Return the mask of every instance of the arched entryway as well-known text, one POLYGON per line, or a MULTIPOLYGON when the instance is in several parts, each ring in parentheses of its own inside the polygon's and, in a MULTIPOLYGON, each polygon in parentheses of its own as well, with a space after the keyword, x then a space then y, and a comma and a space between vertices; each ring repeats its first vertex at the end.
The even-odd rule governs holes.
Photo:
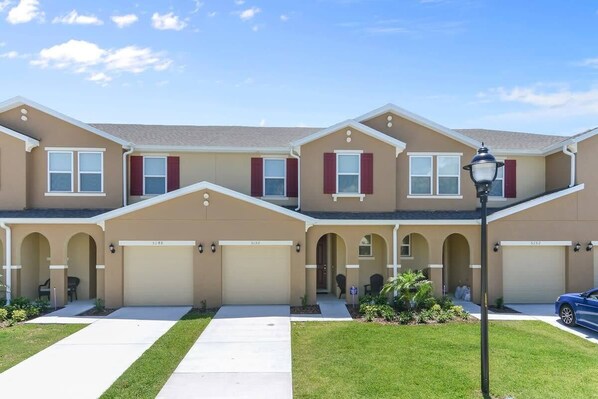
POLYGON ((388 261, 387 244, 384 238, 377 234, 365 234, 360 241, 358 250, 359 258, 359 291, 362 295, 366 293, 366 285, 370 285, 372 279, 380 278, 376 275, 382 276, 382 281, 386 283, 387 277, 387 269, 388 261))
POLYGON ((337 286, 337 275, 342 275, 346 277, 346 244, 342 237, 334 233, 328 233, 321 236, 317 242, 316 253, 316 263, 317 267, 316 274, 316 293, 331 293, 338 297, 340 291, 337 286))
POLYGON ((470 253, 469 244, 466 238, 462 234, 455 233, 448 236, 445 240, 443 246, 443 283, 444 293, 454 297, 457 287, 468 286, 471 292, 472 279, 470 265, 470 253))
POLYGON ((403 272, 407 270, 415 270, 426 271, 429 266, 429 245, 427 239, 422 235, 418 233, 412 233, 405 235, 401 238, 399 251, 400 255, 400 263, 401 267, 400 272, 403 272))
POLYGON ((77 233, 70 238, 67 245, 68 273, 69 278, 74 277, 79 279, 79 284, 77 287, 77 299, 82 300, 91 299, 96 297, 96 259, 97 249, 95 241, 89 234, 83 233, 77 233))
POLYGON ((50 247, 48 239, 40 233, 35 232, 26 236, 21 245, 20 253, 21 259, 20 288, 18 295, 32 299, 38 298, 38 290, 39 286, 45 283, 50 277, 50 272, 49 268, 50 262, 50 247))

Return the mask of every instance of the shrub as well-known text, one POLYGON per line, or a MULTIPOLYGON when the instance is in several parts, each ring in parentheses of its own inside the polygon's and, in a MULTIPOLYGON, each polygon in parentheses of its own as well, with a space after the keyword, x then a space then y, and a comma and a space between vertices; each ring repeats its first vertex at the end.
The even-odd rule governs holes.
POLYGON ((450 311, 442 311, 437 315, 436 320, 439 323, 444 323, 453 319, 454 316, 453 315, 450 311))
POLYGON ((19 297, 12 299, 11 304, 12 307, 16 309, 25 309, 31 305, 31 301, 28 298, 24 297, 19 297))
POLYGON ((0 308, 0 322, 8 319, 8 310, 4 308, 0 308))
POLYGON ((454 304, 451 298, 447 296, 440 297, 442 298, 437 299, 437 303, 441 306, 442 309, 446 310, 451 308, 454 304))
POLYGON ((15 322, 22 322, 27 320, 27 314, 26 310, 22 309, 16 309, 12 312, 11 319, 15 322))
POLYGON ((500 297, 496 299, 495 304, 497 309, 503 309, 504 307, 504 301, 503 297, 500 297))
POLYGON ((430 311, 431 309, 434 312, 439 313, 443 310, 441 306, 442 305, 436 304, 435 304, 431 307, 430 311))
POLYGON ((432 285, 431 281, 427 280, 423 274, 419 271, 411 271, 411 270, 400 274, 385 284, 382 290, 383 295, 397 290, 398 296, 398 300, 404 304, 410 309, 414 307, 417 308, 424 308, 430 304, 430 298, 432 298, 432 285))
POLYGON ((451 313, 456 317, 458 317, 464 320, 466 320, 469 318, 469 314, 468 312, 464 310, 462 306, 452 306, 450 309, 451 313))
POLYGON ((200 311, 203 313, 207 312, 207 301, 205 299, 200 302, 201 306, 200 304, 200 311))
POLYGON ((305 295, 300 297, 301 302, 301 306, 305 308, 307 305, 308 301, 308 297, 307 292, 305 295))
POLYGON ((362 296, 359 298, 359 303, 360 305, 364 304, 381 305, 386 305, 388 304, 388 300, 386 296, 381 294, 377 295, 368 295, 370 294, 362 296))
POLYGON ((360 313, 364 315, 366 321, 372 321, 376 318, 383 318, 388 321, 393 321, 396 315, 394 310, 391 306, 387 305, 361 304, 360 307, 360 313))
MULTIPOLYGON (((25 311, 28 319, 33 318, 39 316, 40 312, 40 310, 38 307, 34 306, 30 306, 25 309, 21 309, 25 311)), ((13 319, 14 317, 14 311, 13 313, 13 319)))
POLYGON ((403 311, 398 314, 398 320, 400 324, 408 324, 414 320, 414 316, 413 312, 409 311, 403 311))
POLYGON ((39 300, 35 300, 32 305, 39 309, 39 313, 43 313, 47 312, 50 307, 50 304, 48 300, 44 299, 37 299, 39 300))
POLYGON ((94 305, 96 311, 99 312, 103 312, 105 309, 105 301, 101 298, 96 298, 94 305))

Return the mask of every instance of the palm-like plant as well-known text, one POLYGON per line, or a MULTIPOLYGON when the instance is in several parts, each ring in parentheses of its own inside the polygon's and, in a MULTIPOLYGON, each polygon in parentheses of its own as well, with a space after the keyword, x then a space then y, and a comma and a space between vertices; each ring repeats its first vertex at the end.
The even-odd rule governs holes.
POLYGON ((408 308, 412 308, 414 305, 418 306, 425 303, 432 295, 432 282, 426 279, 426 278, 421 271, 414 271, 408 270, 389 280, 389 282, 385 284, 381 292, 385 294, 392 292, 397 291, 398 300, 406 304, 408 308))

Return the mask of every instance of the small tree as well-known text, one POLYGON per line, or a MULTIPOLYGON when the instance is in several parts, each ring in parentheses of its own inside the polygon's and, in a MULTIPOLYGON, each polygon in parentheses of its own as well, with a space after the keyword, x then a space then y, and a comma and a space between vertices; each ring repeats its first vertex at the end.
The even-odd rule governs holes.
POLYGON ((398 300, 402 302, 410 309, 413 307, 419 307, 425 304, 432 296, 432 285, 431 281, 427 280, 421 271, 414 271, 408 270, 408 271, 401 273, 384 285, 382 292, 385 294, 396 291, 397 293, 398 300))

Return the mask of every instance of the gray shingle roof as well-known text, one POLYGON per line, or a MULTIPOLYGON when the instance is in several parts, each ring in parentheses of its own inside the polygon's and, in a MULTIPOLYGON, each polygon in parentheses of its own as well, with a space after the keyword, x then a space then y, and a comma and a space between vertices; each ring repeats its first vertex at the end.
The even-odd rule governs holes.
POLYGON ((27 209, 23 210, 0 210, 0 219, 11 218, 90 218, 112 210, 113 209, 27 209))
POLYGON ((551 145, 567 139, 569 137, 509 131, 482 129, 452 129, 474 139, 484 143, 492 149, 530 150, 539 150, 551 145))

